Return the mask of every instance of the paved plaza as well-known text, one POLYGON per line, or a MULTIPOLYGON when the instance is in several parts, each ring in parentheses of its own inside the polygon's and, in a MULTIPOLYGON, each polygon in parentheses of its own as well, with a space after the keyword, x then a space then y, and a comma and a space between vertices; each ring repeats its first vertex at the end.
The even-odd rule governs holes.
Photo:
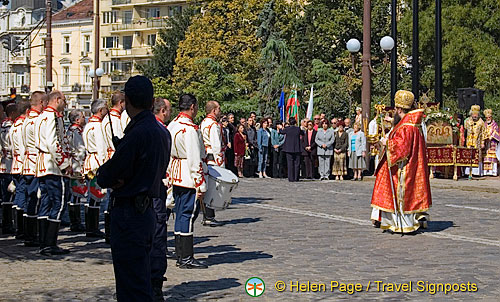
MULTIPOLYGON (((433 205, 429 227, 424 233, 411 236, 390 235, 372 227, 369 219, 373 178, 368 178, 361 182, 309 182, 289 183, 285 180, 263 179, 242 179, 229 209, 217 214, 218 219, 227 223, 224 227, 216 228, 201 227, 198 220, 195 227, 195 255, 210 264, 207 270, 180 270, 170 260, 163 292, 168 301, 368 301, 374 300, 395 301, 475 301, 499 301, 500 260, 499 179, 471 181, 432 180, 433 205), (245 282, 252 277, 258 277, 265 281, 265 291, 259 298, 250 297, 245 291, 245 282), (445 287, 453 291, 444 294, 445 287)), ((24 248, 19 241, 2 236, 0 240, 0 301, 113 301, 115 292, 110 250, 103 240, 93 241, 81 235, 76 235, 63 229, 60 238, 61 246, 72 250, 69 256, 49 258, 38 255, 35 248, 24 248)), ((173 234, 169 239, 169 246, 173 245, 173 234)))

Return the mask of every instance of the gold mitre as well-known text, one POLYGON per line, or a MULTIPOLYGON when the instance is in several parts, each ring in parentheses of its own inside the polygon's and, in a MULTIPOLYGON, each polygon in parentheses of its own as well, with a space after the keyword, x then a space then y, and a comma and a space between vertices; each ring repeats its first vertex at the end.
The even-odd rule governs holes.
POLYGON ((395 107, 398 107, 404 109, 411 109, 413 105, 414 101, 414 95, 412 92, 404 90, 400 90, 396 92, 395 97, 395 107))
POLYGON ((483 111, 484 114, 487 118, 492 116, 492 109, 487 109, 483 111))
POLYGON ((480 113, 480 109, 481 109, 479 105, 472 105, 470 110, 470 114, 478 114, 480 113))

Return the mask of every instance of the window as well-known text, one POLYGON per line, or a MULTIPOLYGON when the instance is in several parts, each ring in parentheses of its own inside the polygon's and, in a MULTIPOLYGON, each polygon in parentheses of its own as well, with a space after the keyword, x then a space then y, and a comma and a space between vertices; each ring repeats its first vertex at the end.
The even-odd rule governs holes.
POLYGON ((62 69, 62 81, 63 85, 69 85, 70 81, 70 67, 68 66, 63 66, 62 69))
POLYGON ((46 68, 42 67, 41 69, 40 67, 40 85, 41 87, 45 87, 46 83, 46 68))
POLYGON ((90 84, 91 84, 91 78, 89 74, 90 70, 90 66, 83 66, 83 83, 87 85, 90 84))
POLYGON ((105 24, 116 23, 117 17, 117 12, 115 11, 109 11, 107 12, 103 12, 103 24, 105 24))
POLYGON ((63 36, 63 54, 69 54, 70 52, 70 36, 63 36))
POLYGON ((182 13, 182 6, 172 6, 170 7, 169 8, 169 17, 172 17, 178 15, 182 13))
POLYGON ((156 43, 156 34, 151 34, 147 36, 147 45, 152 46, 154 46, 156 43))
POLYGON ((124 11, 122 22, 124 24, 132 24, 132 22, 133 12, 131 11, 124 11))
POLYGON ((128 49, 132 49, 133 36, 124 36, 123 39, 123 49, 128 50, 128 49))
POLYGON ((17 79, 16 86, 19 87, 25 84, 25 74, 23 73, 18 73, 16 77, 17 79))
POLYGON ((115 36, 110 36, 112 37, 104 37, 103 40, 103 48, 117 48, 118 46, 119 38, 115 36))
POLYGON ((147 18, 157 18, 161 17, 160 13, 160 9, 158 8, 148 8, 147 11, 147 18))
POLYGON ((45 47, 46 40, 47 39, 43 38, 41 39, 40 54, 41 55, 46 55, 46 45, 45 47))
POLYGON ((84 52, 88 53, 91 52, 91 36, 89 35, 84 35, 83 40, 84 43, 83 48, 84 52))

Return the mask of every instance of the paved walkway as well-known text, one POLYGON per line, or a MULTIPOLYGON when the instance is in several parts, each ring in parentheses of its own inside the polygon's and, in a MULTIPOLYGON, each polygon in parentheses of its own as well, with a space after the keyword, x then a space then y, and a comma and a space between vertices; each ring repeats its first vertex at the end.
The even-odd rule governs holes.
MULTIPOLYGON (((430 212, 432 221, 427 232, 413 236, 390 235, 370 226, 370 200, 374 179, 368 178, 361 182, 309 182, 289 183, 283 180, 243 179, 235 194, 230 209, 218 213, 217 217, 227 223, 224 227, 216 228, 203 227, 196 222, 195 254, 211 265, 208 270, 180 270, 170 261, 164 291, 168 301, 327 301, 342 300, 369 301, 373 300, 396 301, 429 300, 444 301, 498 301, 500 272, 500 222, 498 218, 500 211, 500 179, 473 181, 432 180, 434 205, 430 212), (252 298, 244 292, 244 283, 253 276, 262 277, 267 287, 260 298, 252 298), (469 292, 431 293, 436 284, 455 284, 463 284, 469 292), (325 291, 311 292, 311 283, 325 284, 325 291), (309 291, 297 292, 297 285, 309 282, 309 291), (346 292, 358 282, 363 290, 352 294, 346 292), (285 292, 278 292, 274 286, 279 281, 285 282, 285 292), (397 291, 396 286, 388 283, 408 284, 397 291), (412 285, 411 292, 402 291, 409 288, 409 281, 412 285), (477 290, 473 292, 472 283, 476 284, 477 290), (337 285, 331 292, 332 281, 337 285)), ((102 240, 93 241, 63 230, 61 238, 62 246, 72 249, 72 253, 65 257, 48 259, 37 254, 36 249, 22 247, 19 242, 11 238, 0 237, 0 301, 113 301, 114 281, 109 249, 102 240)), ((171 236, 168 244, 174 243, 171 236)))

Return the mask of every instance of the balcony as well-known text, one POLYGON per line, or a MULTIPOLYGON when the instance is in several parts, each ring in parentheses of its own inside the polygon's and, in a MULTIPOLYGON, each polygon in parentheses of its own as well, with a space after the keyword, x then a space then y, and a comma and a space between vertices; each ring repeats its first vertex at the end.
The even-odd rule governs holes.
POLYGON ((122 5, 131 4, 131 0, 112 0, 112 4, 113 6, 116 5, 122 5))
POLYGON ((162 18, 154 19, 146 19, 136 19, 132 20, 132 23, 118 23, 112 24, 111 33, 123 32, 144 31, 144 30, 159 29, 166 27, 166 20, 162 18))
POLYGON ((111 58, 146 58, 151 56, 151 48, 146 46, 141 46, 139 47, 135 47, 131 49, 111 49, 110 52, 111 58))
POLYGON ((114 83, 123 83, 127 81, 131 76, 131 73, 115 73, 115 72, 110 76, 111 78, 111 82, 114 83))
POLYGON ((8 65, 27 65, 28 63, 28 57, 23 55, 21 55, 13 56, 11 55, 8 61, 8 65))

